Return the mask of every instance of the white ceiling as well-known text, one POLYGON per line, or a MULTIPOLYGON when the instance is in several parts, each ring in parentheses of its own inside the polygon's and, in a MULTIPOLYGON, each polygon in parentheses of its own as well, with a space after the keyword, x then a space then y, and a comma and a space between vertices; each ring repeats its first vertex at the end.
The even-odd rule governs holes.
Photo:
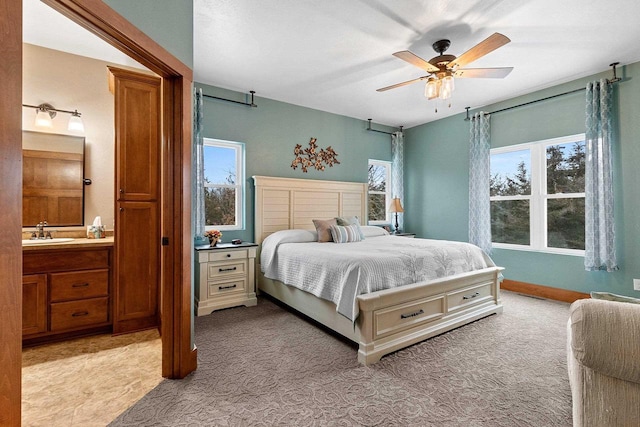
MULTIPOLYGON (((462 112, 466 106, 475 108, 606 70, 611 62, 617 61, 624 65, 640 60, 640 3, 636 0, 600 1, 588 0, 201 0, 194 0, 194 73, 195 81, 244 92, 255 89, 256 95, 347 116, 389 125, 410 127, 462 112), (435 101, 427 101, 423 94, 424 85, 419 83, 380 93, 375 89, 426 75, 423 71, 392 56, 394 52, 407 49, 426 59, 436 55, 431 46, 437 39, 451 39, 449 54, 459 55, 495 32, 504 33, 512 42, 472 63, 469 67, 515 67, 506 79, 457 79, 451 109, 441 104, 435 114, 435 101)), ((25 42, 128 65, 119 52, 51 10, 37 0, 25 0, 25 42)))
POLYGON ((111 63, 146 69, 140 64, 80 26, 74 23, 39 0, 23 0, 23 41, 27 43, 105 61, 111 63))

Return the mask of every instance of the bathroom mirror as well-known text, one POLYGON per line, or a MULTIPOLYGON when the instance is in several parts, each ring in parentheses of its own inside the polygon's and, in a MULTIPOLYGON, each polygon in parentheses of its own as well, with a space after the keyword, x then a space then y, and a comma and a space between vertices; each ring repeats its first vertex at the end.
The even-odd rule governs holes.
POLYGON ((22 196, 23 206, 23 227, 32 227, 45 220, 49 226, 84 226, 84 159, 85 137, 27 131, 23 131, 23 192, 22 196))

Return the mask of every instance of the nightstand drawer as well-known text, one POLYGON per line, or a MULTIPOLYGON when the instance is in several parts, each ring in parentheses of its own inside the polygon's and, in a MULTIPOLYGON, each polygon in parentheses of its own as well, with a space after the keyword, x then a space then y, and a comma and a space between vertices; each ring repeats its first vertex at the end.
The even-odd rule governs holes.
POLYGON ((233 294, 238 292, 242 293, 246 292, 246 279, 236 279, 236 280, 212 282, 208 282, 208 297, 217 297, 221 296, 225 294, 233 294))
POLYGON ((222 261, 231 260, 244 259, 248 258, 248 254, 246 249, 242 250, 226 250, 228 251, 216 250, 210 251, 208 254, 208 261, 222 261))
POLYGON ((230 276, 237 275, 245 275, 247 270, 247 261, 248 260, 244 259, 236 262, 220 263, 210 263, 208 266, 208 280, 213 280, 222 279, 230 276))
POLYGON ((51 302, 108 296, 109 271, 105 269, 103 270, 91 270, 50 274, 50 292, 51 302))
POLYGON ((108 296, 101 298, 96 298, 77 301, 54 303, 51 304, 51 331, 59 331, 78 328, 96 324, 102 324, 108 322, 108 296))

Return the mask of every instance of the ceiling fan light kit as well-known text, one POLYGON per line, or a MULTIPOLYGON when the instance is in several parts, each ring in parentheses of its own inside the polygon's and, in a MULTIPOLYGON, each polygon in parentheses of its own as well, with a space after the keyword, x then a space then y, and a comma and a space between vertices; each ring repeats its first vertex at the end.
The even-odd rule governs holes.
POLYGON ((499 33, 496 32, 458 57, 444 53, 451 44, 450 40, 444 39, 436 41, 432 46, 439 55, 427 61, 407 50, 394 53, 393 55, 428 72, 428 75, 404 82, 377 89, 380 92, 411 84, 420 81, 426 80, 424 94, 429 100, 438 98, 444 100, 450 99, 455 88, 454 77, 461 78, 504 78, 512 71, 513 67, 463 69, 462 67, 509 43, 510 39, 499 33))

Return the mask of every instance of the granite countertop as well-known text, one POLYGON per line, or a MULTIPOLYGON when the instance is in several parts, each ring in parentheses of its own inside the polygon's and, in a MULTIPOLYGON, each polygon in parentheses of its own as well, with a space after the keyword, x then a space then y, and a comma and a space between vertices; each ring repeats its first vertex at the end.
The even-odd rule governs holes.
POLYGON ((113 235, 108 237, 99 239, 75 238, 71 241, 61 242, 50 242, 34 244, 23 244, 22 247, 23 251, 33 251, 45 249, 71 249, 82 248, 105 247, 111 247, 114 243, 114 239, 113 235))

